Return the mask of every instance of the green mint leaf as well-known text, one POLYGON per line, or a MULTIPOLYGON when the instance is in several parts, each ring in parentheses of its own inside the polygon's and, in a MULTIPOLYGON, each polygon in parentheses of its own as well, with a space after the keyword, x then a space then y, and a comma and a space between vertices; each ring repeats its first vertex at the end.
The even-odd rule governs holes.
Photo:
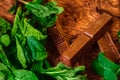
POLYGON ((10 43, 10 39, 9 35, 5 34, 7 35, 2 35, 0 38, 0 44, 1 42, 4 46, 8 46, 10 43))
POLYGON ((6 55, 2 47, 2 45, 0 45, 0 58, 3 63, 9 67, 10 67, 10 64, 9 60, 8 60, 6 55))
MULTIPOLYGON (((56 67, 52 67, 45 70, 42 72, 41 70, 41 73, 46 74, 58 80, 86 80, 86 79, 85 75, 79 75, 76 73, 80 72, 84 71, 85 67, 84 66, 80 66, 76 68, 72 68, 68 67, 61 63, 59 63, 56 67)), ((81 73, 79 73, 79 74, 80 74, 81 73)))
POLYGON ((33 36, 34 37, 39 40, 47 39, 46 38, 47 36, 42 34, 41 32, 33 27, 25 20, 24 21, 24 26, 26 30, 25 31, 23 34, 24 36, 29 37, 33 36))
POLYGON ((41 60, 39 61, 35 61, 32 66, 31 70, 33 71, 37 71, 35 72, 39 71, 43 71, 44 70, 43 65, 43 61, 41 60))
POLYGON ((15 80, 39 80, 35 74, 31 71, 26 70, 22 69, 20 70, 16 70, 13 72, 15 77, 15 80))
POLYGON ((0 80, 5 80, 5 74, 0 71, 0 80))
POLYGON ((46 58, 47 57, 47 53, 45 48, 43 44, 41 43, 39 43, 41 42, 34 37, 32 35, 31 37, 27 37, 27 43, 32 53, 33 60, 42 60, 46 58))
POLYGON ((57 3, 55 2, 48 2, 48 3, 44 5, 36 4, 28 3, 26 4, 26 8, 32 15, 33 13, 34 19, 41 25, 39 26, 45 27, 49 27, 53 26, 57 18, 57 15, 63 12, 64 9, 61 7, 57 6, 57 3))
POLYGON ((2 35, 7 33, 8 30, 11 30, 11 26, 10 23, 9 23, 4 19, 0 17, 0 36, 2 36, 2 35))
POLYGON ((119 38, 120 36, 120 32, 119 30, 117 35, 118 35, 119 38))
POLYGON ((103 80, 118 80, 116 79, 117 77, 117 73, 118 75, 120 71, 119 70, 119 66, 104 56, 104 53, 100 52, 102 53, 99 53, 96 59, 92 62, 92 66, 95 72, 97 72, 97 74, 98 74, 104 78, 106 78, 103 80), (110 77, 110 75, 111 75, 111 76, 110 77))
POLYGON ((9 80, 13 80, 13 76, 11 71, 9 70, 7 66, 0 62, 0 80, 9 80), (1 79, 1 78, 2 78, 3 79, 1 79))
POLYGON ((32 0, 32 3, 34 3, 40 4, 44 1, 42 0, 32 0))
POLYGON ((27 67, 26 63, 26 59, 24 53, 24 52, 21 45, 20 44, 18 40, 17 36, 16 34, 16 39, 17 51, 17 57, 22 66, 25 68, 27 67))
POLYGON ((104 73, 104 79, 102 80, 117 80, 117 75, 116 77, 115 73, 113 73, 113 72, 108 70, 107 72, 107 69, 104 73))
POLYGON ((120 32, 119 30, 117 34, 118 40, 120 43, 120 32))
POLYGON ((15 37, 16 34, 18 30, 19 24, 21 21, 20 20, 20 16, 22 13, 21 9, 19 8, 18 7, 17 11, 14 21, 12 31, 11 32, 11 36, 14 37, 15 37))

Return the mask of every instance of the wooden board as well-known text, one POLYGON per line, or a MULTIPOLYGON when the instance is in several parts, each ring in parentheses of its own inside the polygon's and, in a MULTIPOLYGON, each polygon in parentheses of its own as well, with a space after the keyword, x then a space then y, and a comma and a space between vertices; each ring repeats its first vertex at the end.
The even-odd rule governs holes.
POLYGON ((106 32, 102 38, 98 40, 98 44, 100 48, 101 51, 106 53, 104 54, 111 60, 115 62, 119 62, 120 60, 120 55, 117 48, 116 47, 113 42, 108 32, 106 32))
POLYGON ((58 28, 59 25, 58 25, 50 29, 49 30, 49 35, 52 39, 58 50, 61 55, 65 50, 68 50, 66 49, 70 46, 69 45, 64 36, 63 37, 62 29, 59 28, 61 27, 58 28))
POLYGON ((105 14, 102 14, 100 18, 93 24, 83 33, 85 34, 80 35, 70 46, 63 54, 64 55, 61 55, 60 59, 62 62, 67 64, 66 61, 67 63, 67 59, 69 64, 70 64, 69 60, 70 62, 74 57, 75 56, 76 56, 79 51, 79 55, 83 53, 82 52, 86 49, 88 48, 86 47, 91 45, 99 39, 106 31, 108 27, 107 25, 106 27, 107 22, 111 19, 111 16, 107 14, 103 13, 105 14))

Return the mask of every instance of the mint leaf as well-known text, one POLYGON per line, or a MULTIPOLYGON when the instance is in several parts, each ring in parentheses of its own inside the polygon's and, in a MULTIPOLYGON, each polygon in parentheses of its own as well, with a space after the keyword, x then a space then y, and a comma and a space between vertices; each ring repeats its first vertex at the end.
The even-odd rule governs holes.
POLYGON ((22 66, 25 68, 27 67, 26 62, 26 60, 23 49, 22 48, 22 47, 19 42, 17 37, 16 35, 16 39, 17 51, 17 57, 22 66))
POLYGON ((22 11, 20 7, 17 9, 17 12, 14 20, 13 27, 11 32, 11 36, 14 37, 15 37, 16 33, 18 32, 18 28, 21 22, 20 19, 21 21, 20 16, 22 17, 22 11))
POLYGON ((25 29, 24 27, 25 32, 23 34, 24 36, 29 37, 33 36, 34 37, 39 40, 47 39, 46 38, 47 36, 42 34, 41 32, 33 27, 28 23, 26 22, 28 21, 24 20, 24 25, 25 29))
POLYGON ((10 67, 10 64, 9 60, 8 60, 6 55, 2 47, 2 45, 0 45, 0 58, 3 63, 9 67, 10 67))
POLYGON ((0 80, 5 80, 5 74, 0 71, 0 80))
POLYGON ((33 3, 41 4, 43 0, 32 0, 32 4, 33 3))
POLYGON ((68 67, 61 63, 60 63, 55 67, 51 67, 47 69, 40 71, 39 72, 43 74, 46 74, 58 80, 86 80, 86 76, 81 74, 81 76, 80 74, 79 76, 80 72, 84 71, 85 67, 84 66, 80 66, 76 68, 74 68, 68 67), (77 74, 78 72, 79 74, 77 74))
POLYGON ((48 2, 47 4, 43 5, 38 4, 26 3, 26 9, 32 14, 33 14, 34 19, 37 20, 37 21, 39 24, 40 25, 43 27, 49 27, 53 26, 57 18, 57 15, 63 12, 64 9, 61 7, 57 6, 57 3, 55 2, 48 2))
POLYGON ((120 41, 120 32, 119 30, 117 34, 118 38, 119 43, 120 41))
POLYGON ((22 69, 20 70, 16 70, 13 72, 15 77, 15 80, 39 80, 35 74, 31 71, 26 70, 22 69))
POLYGON ((32 35, 31 37, 27 37, 27 43, 30 49, 32 54, 33 60, 42 60, 46 58, 47 57, 47 53, 45 48, 43 44, 41 43, 39 43, 41 42, 34 37, 32 35))
POLYGON ((48 2, 45 6, 43 5, 38 4, 28 3, 26 4, 26 8, 37 17, 40 17, 38 18, 42 17, 46 17, 51 15, 52 14, 61 14, 59 13, 63 12, 63 8, 62 7, 58 7, 56 2, 48 2), (60 9, 59 10, 59 8, 60 8, 60 9))
POLYGON ((10 39, 9 35, 5 34, 6 35, 2 35, 0 38, 0 44, 1 42, 4 46, 8 46, 10 43, 10 39))
POLYGON ((9 23, 4 19, 0 17, 0 36, 1 36, 7 33, 8 30, 11 30, 11 26, 10 23, 9 23))
POLYGON ((103 55, 105 54, 101 52, 102 53, 99 53, 96 59, 92 62, 92 66, 95 72, 104 78, 104 80, 116 80, 117 76, 118 75, 116 74, 120 72, 119 69, 120 67, 118 65, 111 61, 103 55), (111 75, 111 76, 110 77, 110 75, 111 75))
POLYGON ((9 70, 7 66, 0 62, 0 80, 9 80, 13 80, 13 76, 11 71, 9 70), (1 79, 1 78, 2 78, 3 79, 1 79))
POLYGON ((117 76, 115 74, 114 72, 113 74, 113 72, 109 70, 107 71, 108 70, 104 71, 104 80, 117 80, 117 76))
POLYGON ((119 38, 120 36, 120 32, 119 30, 117 35, 118 35, 119 38))

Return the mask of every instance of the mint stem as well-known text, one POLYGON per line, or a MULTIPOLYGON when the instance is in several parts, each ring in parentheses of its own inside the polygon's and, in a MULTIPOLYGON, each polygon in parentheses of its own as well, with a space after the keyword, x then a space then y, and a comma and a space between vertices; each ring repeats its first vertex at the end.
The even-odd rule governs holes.
POLYGON ((27 4, 27 2, 22 0, 18 0, 20 3, 27 4))

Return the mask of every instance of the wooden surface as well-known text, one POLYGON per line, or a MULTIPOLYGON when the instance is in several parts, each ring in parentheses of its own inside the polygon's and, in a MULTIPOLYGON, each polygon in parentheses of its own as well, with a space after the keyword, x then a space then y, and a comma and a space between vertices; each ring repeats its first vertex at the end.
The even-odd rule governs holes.
POLYGON ((120 17, 120 10, 119 3, 120 5, 120 0, 71 0, 73 1, 67 0, 56 0, 60 6, 63 6, 65 11, 60 15, 59 14, 59 18, 58 20, 60 24, 61 25, 62 25, 63 30, 65 34, 65 37, 69 38, 70 42, 73 42, 76 37, 88 28, 88 26, 94 23, 96 19, 97 20, 99 18, 100 14, 105 12, 109 14, 110 15, 120 17))
POLYGON ((120 17, 120 0, 94 0, 96 1, 96 5, 99 10, 104 11, 114 16, 120 17))
MULTIPOLYGON (((89 28, 83 33, 85 34, 80 35, 70 46, 63 54, 62 56, 61 54, 61 60, 64 64, 64 59, 66 64, 67 59, 69 61, 73 58, 73 57, 77 55, 78 51, 80 55, 81 53, 82 55, 82 52, 86 50, 89 45, 91 45, 101 37, 107 29, 108 26, 105 26, 106 23, 107 25, 107 23, 111 18, 112 17, 107 14, 102 14, 100 18, 93 24, 89 26, 89 28)), ((71 62, 67 62, 69 63, 71 62)))
POLYGON ((105 32, 102 30, 106 30, 102 28, 107 28, 104 26, 111 18, 111 16, 105 13, 104 13, 100 16, 100 20, 99 18, 95 23, 92 24, 94 25, 90 25, 88 29, 84 32, 85 35, 91 38, 94 38, 99 31, 105 32))
MULTIPOLYGON (((88 37, 84 35, 80 35, 70 46, 61 56, 60 58, 61 62, 65 63, 66 64, 71 65, 71 61, 74 56, 81 50, 82 51, 86 49, 84 49, 85 47, 83 46, 87 46, 91 39, 88 37), (68 63, 67 64, 67 62, 68 62, 68 63)), ((80 54, 81 54, 81 53, 80 52, 80 54)))
POLYGON ((89 43, 91 39, 88 37, 84 35, 80 35, 70 46, 63 54, 62 56, 63 56, 69 60, 73 58, 78 52, 84 48, 85 45, 86 47, 88 42, 89 43))
POLYGON ((59 52, 61 54, 66 50, 68 50, 66 49, 70 46, 69 45, 62 33, 62 31, 59 27, 58 29, 58 24, 56 28, 56 26, 48 30, 50 31, 48 32, 50 37, 51 37, 59 52), (53 37, 53 35, 54 35, 54 36, 53 37))
POLYGON ((14 19, 14 15, 13 15, 8 12, 12 7, 15 3, 15 0, 0 0, 0 16, 4 18, 10 22, 12 23, 14 19))
POLYGON ((120 60, 120 55, 117 48, 116 47, 113 42, 108 32, 107 31, 104 35, 103 37, 102 35, 102 38, 98 40, 98 44, 100 48, 101 51, 104 52, 107 57, 111 60, 115 62, 119 62, 120 60))

